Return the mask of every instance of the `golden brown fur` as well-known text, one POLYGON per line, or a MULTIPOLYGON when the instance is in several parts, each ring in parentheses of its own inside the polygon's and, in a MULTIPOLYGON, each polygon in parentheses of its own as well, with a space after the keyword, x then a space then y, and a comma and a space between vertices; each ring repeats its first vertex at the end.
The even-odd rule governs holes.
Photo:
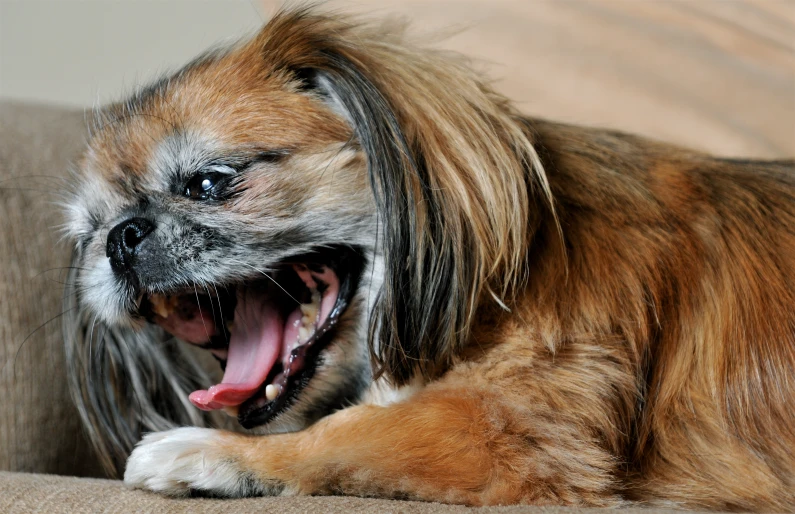
POLYGON ((408 403, 385 408, 355 407, 330 417, 302 433, 251 439, 230 435, 228 454, 242 459, 246 468, 286 482, 304 492, 391 495, 406 493, 420 498, 479 505, 508 503, 621 505, 624 499, 696 508, 787 511, 793 508, 793 371, 795 364, 793 281, 795 277, 795 201, 792 163, 765 163, 722 160, 625 135, 530 120, 529 132, 546 168, 567 244, 566 254, 560 250, 555 223, 537 229, 526 291, 507 314, 498 308, 482 309, 473 321, 473 338, 457 364, 408 403), (293 449, 307 447, 312 450, 296 460, 293 449))
POLYGON ((306 494, 334 493, 414 498, 474 505, 520 503, 613 506, 636 502, 694 508, 785 511, 795 507, 795 163, 726 160, 620 133, 563 125, 521 116, 457 58, 415 48, 382 29, 351 26, 335 18, 301 12, 279 14, 255 39, 218 58, 194 65, 144 102, 147 116, 131 117, 120 130, 99 133, 89 167, 103 170, 109 183, 125 179, 126 169, 143 170, 152 144, 170 125, 156 120, 189 119, 229 145, 267 145, 295 149, 299 176, 277 176, 253 183, 226 209, 249 216, 264 208, 262 194, 279 195, 274 216, 291 216, 292 205, 316 202, 342 210, 353 197, 381 213, 393 202, 385 231, 412 240, 410 248, 386 247, 380 323, 372 326, 374 366, 395 384, 426 384, 405 401, 385 406, 363 404, 346 408, 299 432, 261 437, 221 432, 202 455, 229 463, 267 490, 268 483, 306 494), (292 73, 306 68, 334 73, 341 57, 363 73, 395 115, 397 126, 386 126, 385 139, 404 139, 402 174, 391 179, 365 172, 362 152, 335 163, 337 179, 318 189, 314 154, 346 144, 354 135, 347 123, 302 88, 292 73), (413 317, 422 301, 434 311, 413 317))

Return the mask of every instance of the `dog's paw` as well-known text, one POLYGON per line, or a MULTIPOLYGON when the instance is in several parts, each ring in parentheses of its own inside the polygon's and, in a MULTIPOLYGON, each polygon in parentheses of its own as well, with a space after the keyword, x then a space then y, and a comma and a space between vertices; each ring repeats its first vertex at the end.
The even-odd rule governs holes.
POLYGON ((189 427, 147 434, 136 447, 128 459, 123 482, 129 487, 145 489, 172 496, 184 496, 195 493, 224 497, 254 496, 268 494, 278 494, 278 485, 261 483, 235 463, 234 456, 226 454, 223 443, 224 433, 217 430, 189 427))

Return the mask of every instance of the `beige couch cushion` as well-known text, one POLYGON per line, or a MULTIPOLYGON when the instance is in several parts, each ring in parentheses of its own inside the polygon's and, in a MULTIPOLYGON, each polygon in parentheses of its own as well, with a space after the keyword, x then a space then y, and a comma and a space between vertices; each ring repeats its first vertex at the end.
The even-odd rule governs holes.
MULTIPOLYGON (((9 514, 39 512, 47 514, 89 512, 117 513, 126 512, 148 512, 160 514, 185 513, 236 513, 269 512, 281 514, 310 514, 319 513, 340 514, 373 513, 438 514, 570 514, 577 513, 594 514, 607 512, 605 510, 550 507, 509 506, 505 507, 471 508, 460 506, 408 501, 397 501, 348 497, 297 497, 253 498, 229 500, 198 498, 182 499, 168 499, 148 492, 128 490, 117 481, 0 472, 0 512, 9 514)), ((651 514, 673 513, 677 511, 661 509, 624 509, 620 512, 631 514, 651 514)))

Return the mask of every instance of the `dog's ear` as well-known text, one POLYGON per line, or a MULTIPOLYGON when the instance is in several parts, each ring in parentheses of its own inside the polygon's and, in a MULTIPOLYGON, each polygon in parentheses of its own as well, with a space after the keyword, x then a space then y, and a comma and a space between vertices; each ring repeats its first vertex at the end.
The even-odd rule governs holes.
POLYGON ((444 236, 445 215, 432 192, 427 169, 419 147, 411 145, 389 102, 361 70, 343 55, 330 53, 328 66, 315 74, 315 86, 333 109, 343 114, 354 129, 358 143, 366 157, 370 183, 373 191, 381 233, 379 243, 385 271, 384 281, 374 308, 370 329, 370 345, 379 370, 386 373, 397 383, 406 383, 417 372, 430 378, 449 366, 461 343, 454 335, 466 336, 466 304, 472 279, 465 255, 457 255, 444 236))
POLYGON ((120 477, 123 473, 126 460, 135 445, 145 432, 158 431, 187 425, 204 426, 208 424, 208 416, 189 404, 188 394, 210 381, 202 367, 172 338, 168 338, 159 328, 151 325, 137 329, 105 326, 81 307, 76 281, 79 270, 79 260, 74 256, 64 293, 64 307, 63 328, 69 388, 84 426, 104 469, 109 476, 120 477))
POLYGON ((373 312, 370 339, 376 365, 399 385, 407 382, 418 372, 431 379, 448 368, 469 340, 473 316, 484 297, 509 302, 509 295, 523 279, 531 218, 528 191, 536 185, 546 186, 537 157, 526 135, 502 100, 482 85, 464 65, 431 52, 418 51, 403 43, 400 33, 387 27, 370 28, 352 25, 333 18, 301 10, 279 13, 262 31, 259 42, 273 73, 286 75, 287 80, 321 97, 350 123, 366 160, 381 229, 378 239, 385 266, 384 282, 373 312))

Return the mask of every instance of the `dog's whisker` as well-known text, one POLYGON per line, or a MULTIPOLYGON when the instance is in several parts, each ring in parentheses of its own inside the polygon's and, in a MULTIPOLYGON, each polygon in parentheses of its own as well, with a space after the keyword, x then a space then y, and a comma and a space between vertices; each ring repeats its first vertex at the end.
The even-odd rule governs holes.
MULTIPOLYGON (((218 308, 221 321, 225 320, 220 294, 219 293, 216 285, 211 283, 211 285, 215 292, 215 297, 218 304, 218 308)), ((227 344, 229 343, 228 338, 228 330, 224 330, 223 334, 226 339, 227 344)), ((211 301, 212 303, 212 296, 211 301)))
MULTIPOLYGON (((16 381, 16 363, 19 357, 19 354, 23 348, 32 338, 37 332, 41 330, 53 321, 57 320, 70 311, 71 310, 67 309, 50 318, 41 324, 28 334, 19 345, 14 352, 13 360, 14 364, 12 366, 14 378, 16 381)), ((8 361, 5 361, 0 369, 0 373, 1 375, 8 361)))
POLYGON ((297 304, 301 304, 301 302, 297 299, 288 291, 282 285, 278 283, 278 281, 265 271, 261 270, 242 261, 236 260, 231 261, 240 265, 245 266, 249 268, 263 276, 267 278, 278 287, 297 304))
MULTIPOLYGON (((204 330, 206 336, 208 340, 210 339, 210 335, 205 323, 204 317, 201 315, 201 311, 199 311, 199 316, 201 320, 204 330)), ((200 305, 199 295, 195 285, 195 283, 193 287, 197 304, 198 305, 200 305)))

